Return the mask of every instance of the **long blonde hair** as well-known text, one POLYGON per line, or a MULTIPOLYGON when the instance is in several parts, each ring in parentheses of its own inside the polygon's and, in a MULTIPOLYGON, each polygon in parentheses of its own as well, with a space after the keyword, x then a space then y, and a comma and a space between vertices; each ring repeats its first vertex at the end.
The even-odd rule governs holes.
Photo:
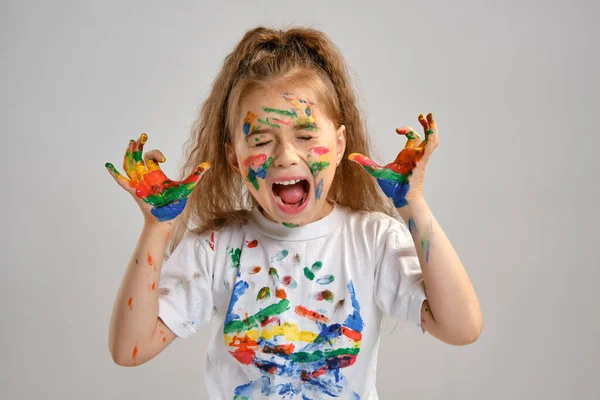
POLYGON ((313 88, 326 114, 338 127, 342 124, 346 126, 346 149, 344 157, 337 169, 327 198, 352 210, 378 211, 394 216, 394 211, 389 202, 382 194, 374 179, 359 166, 349 161, 346 155, 355 152, 370 156, 370 145, 365 126, 357 107, 356 100, 344 59, 338 49, 324 33, 310 28, 294 28, 287 30, 277 30, 264 27, 258 27, 248 31, 233 51, 225 59, 222 67, 192 129, 191 137, 185 144, 186 161, 182 167, 182 176, 187 176, 196 166, 205 161, 211 162, 211 169, 205 173, 189 197, 185 209, 177 219, 170 248, 172 252, 188 228, 198 232, 216 229, 226 223, 245 223, 249 209, 258 204, 246 189, 243 179, 230 168, 227 162, 225 144, 231 144, 240 101, 243 95, 254 88, 284 82, 301 82, 313 88))

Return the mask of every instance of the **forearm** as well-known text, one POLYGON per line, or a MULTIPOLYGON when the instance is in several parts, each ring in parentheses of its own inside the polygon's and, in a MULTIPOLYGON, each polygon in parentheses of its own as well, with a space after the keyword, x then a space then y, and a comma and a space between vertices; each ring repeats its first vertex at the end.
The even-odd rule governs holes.
POLYGON ((109 334, 109 349, 114 359, 120 359, 125 355, 130 355, 138 343, 151 339, 157 325, 158 309, 158 292, 160 273, 164 256, 172 231, 172 225, 165 223, 160 224, 145 224, 133 254, 128 264, 117 295, 112 313, 109 334))
POLYGON ((414 241, 423 274, 429 306, 435 322, 447 337, 460 337, 469 342, 477 338, 482 328, 482 318, 480 306, 474 289, 462 264, 452 245, 430 210, 425 200, 411 202, 407 205, 398 209, 400 215, 408 226, 414 241))

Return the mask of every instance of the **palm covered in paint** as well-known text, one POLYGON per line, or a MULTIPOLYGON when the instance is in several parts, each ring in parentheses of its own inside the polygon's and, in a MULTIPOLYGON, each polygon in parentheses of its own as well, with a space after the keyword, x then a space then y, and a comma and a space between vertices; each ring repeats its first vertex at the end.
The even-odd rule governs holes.
POLYGON ((410 127, 400 128, 396 130, 398 134, 406 135, 409 140, 394 161, 384 166, 380 166, 366 156, 356 153, 349 154, 348 158, 362 166, 368 173, 375 177, 386 196, 392 199, 395 207, 400 208, 407 205, 409 201, 423 198, 423 183, 426 165, 430 155, 439 143, 437 132, 437 125, 431 113, 426 118, 422 113, 418 118, 425 132, 425 140, 420 140, 420 136, 410 127))
POLYGON ((144 212, 150 212, 157 220, 161 222, 173 219, 183 211, 189 195, 192 191, 196 183, 204 172, 210 168, 210 164, 206 162, 199 165, 184 181, 172 181, 164 174, 156 160, 156 153, 161 154, 160 161, 164 161, 162 154, 157 150, 148 153, 142 158, 143 147, 147 140, 147 136, 144 132, 137 141, 131 140, 125 153, 123 165, 127 178, 120 174, 110 162, 105 165, 119 184, 137 199, 142 200, 137 202, 144 212))

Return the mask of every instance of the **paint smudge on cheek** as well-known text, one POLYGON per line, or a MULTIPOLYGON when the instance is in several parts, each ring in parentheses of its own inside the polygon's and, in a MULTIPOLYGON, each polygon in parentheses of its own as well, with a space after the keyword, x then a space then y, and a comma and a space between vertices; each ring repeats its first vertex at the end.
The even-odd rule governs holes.
POLYGON ((323 178, 322 177, 317 185, 316 190, 316 198, 318 201, 321 197, 322 192, 323 188, 323 184, 324 184, 323 178))
POLYGON ((273 160, 272 156, 268 158, 266 154, 259 154, 250 156, 243 161, 243 165, 247 167, 248 171, 246 176, 246 180, 251 183, 256 190, 259 190, 259 183, 258 179, 266 179, 266 174, 273 160))
POLYGON ((330 164, 328 158, 329 148, 320 146, 322 147, 314 147, 310 149, 308 154, 307 159, 311 172, 315 178, 319 173, 321 171, 325 170, 330 164))

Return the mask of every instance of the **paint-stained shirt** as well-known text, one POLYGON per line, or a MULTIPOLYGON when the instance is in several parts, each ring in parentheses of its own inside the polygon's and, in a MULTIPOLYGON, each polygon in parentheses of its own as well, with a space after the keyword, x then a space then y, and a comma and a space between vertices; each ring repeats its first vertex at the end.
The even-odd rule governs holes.
POLYGON ((420 328, 422 302, 426 299, 421 269, 412 238, 404 224, 382 213, 352 211, 336 205, 333 211, 322 219, 302 227, 289 228, 266 219, 256 207, 247 224, 200 234, 187 232, 162 268, 160 281, 159 316, 178 337, 187 337, 212 320, 211 337, 207 352, 205 382, 211 399, 377 399, 376 382, 376 365, 381 323, 384 314, 420 328))

